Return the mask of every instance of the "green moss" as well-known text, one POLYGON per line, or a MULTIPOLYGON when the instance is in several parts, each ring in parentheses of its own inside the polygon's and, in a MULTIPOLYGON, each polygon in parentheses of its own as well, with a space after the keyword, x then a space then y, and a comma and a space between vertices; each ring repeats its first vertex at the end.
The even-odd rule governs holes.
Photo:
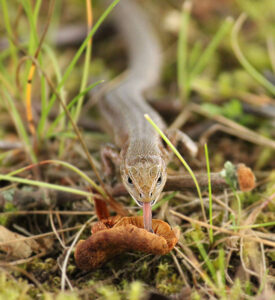
POLYGON ((258 156, 257 161, 255 166, 256 167, 254 168, 259 170, 265 167, 267 167, 271 160, 274 156, 275 155, 275 151, 273 149, 269 148, 263 148, 260 152, 258 156))
POLYGON ((271 260, 273 263, 275 260, 275 250, 268 252, 267 255, 271 260))
POLYGON ((218 78, 218 84, 219 92, 222 97, 228 97, 232 95, 232 77, 230 73, 228 72, 224 72, 220 74, 218 78))
POLYGON ((268 56, 266 47, 264 47, 260 46, 262 45, 249 43, 245 49, 245 53, 248 60, 253 63, 254 67, 262 70, 270 67, 270 61, 268 56))
POLYGON ((198 292, 196 291, 195 291, 191 294, 191 298, 190 296, 191 300, 198 300, 202 299, 198 292))
POLYGON ((230 299, 233 300, 237 300, 241 299, 242 290, 241 285, 241 283, 239 279, 237 278, 234 283, 234 284, 231 289, 230 292, 230 299))
POLYGON ((98 287, 97 291, 102 297, 99 299, 112 300, 120 300, 121 298, 117 290, 114 286, 103 286, 99 288, 98 287))
POLYGON ((130 300, 138 300, 143 299, 144 289, 142 283, 138 281, 133 281, 135 282, 132 282, 129 289, 128 298, 130 300))
POLYGON ((56 260, 53 258, 49 258, 45 259, 37 259, 33 260, 29 267, 32 271, 45 271, 50 272, 56 265, 56 260))
POLYGON ((24 300, 28 300, 32 298, 28 295, 29 288, 30 290, 30 285, 28 285, 26 281, 21 279, 17 280, 13 279, 13 277, 3 272, 0 276, 0 300, 18 300, 16 299, 24 300))
POLYGON ((55 299, 58 300, 78 300, 80 299, 77 295, 73 293, 68 293, 62 292, 60 293, 59 293, 55 299))
POLYGON ((71 292, 61 292, 56 295, 55 294, 47 293, 43 294, 42 299, 45 300, 78 300, 82 299, 75 293, 71 292))
POLYGON ((167 263, 160 263, 158 267, 158 271, 156 275, 156 286, 157 288, 161 293, 168 294, 176 293, 180 291, 184 285, 184 283, 180 276, 176 274, 174 269, 167 263))
POLYGON ((243 207, 249 206, 250 205, 260 200, 261 198, 261 197, 258 193, 252 192, 242 192, 244 193, 239 193, 239 197, 241 201, 243 207))
MULTIPOLYGON (((194 230, 192 231, 190 231, 185 234, 185 238, 187 243, 193 244, 194 242, 194 238, 199 240, 202 241, 206 239, 207 238, 206 235, 202 229, 203 228, 198 225, 195 225, 193 226, 194 230)), ((197 249, 197 248, 194 244, 195 249, 197 249)))
POLYGON ((251 77, 245 70, 241 69, 238 69, 233 72, 232 73, 232 86, 233 90, 242 91, 246 91, 246 92, 254 88, 255 86, 255 82, 251 77))
MULTIPOLYGON (((13 203, 14 195, 15 190, 13 189, 9 189, 11 190, 8 190, 1 192, 1 196, 2 196, 5 202, 3 211, 6 212, 12 212, 17 211, 17 209, 14 205, 13 203)), ((0 225, 4 225, 3 226, 7 225, 8 219, 9 221, 9 216, 3 215, 1 213, 0 218, 0 225)))
MULTIPOLYGON (((255 223, 259 224, 266 223, 274 222, 275 218, 275 212, 273 211, 268 211, 266 212, 262 213, 261 212, 257 218, 255 223)), ((267 228, 270 229, 272 231, 273 231, 272 228, 275 228, 275 226, 269 226, 271 227, 266 227, 267 230, 267 228)))

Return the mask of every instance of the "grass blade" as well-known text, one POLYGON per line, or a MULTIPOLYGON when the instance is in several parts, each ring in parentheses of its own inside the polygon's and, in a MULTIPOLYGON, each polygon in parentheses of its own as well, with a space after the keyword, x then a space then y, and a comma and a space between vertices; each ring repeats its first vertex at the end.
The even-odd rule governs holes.
POLYGON ((208 148, 206 143, 205 146, 205 154, 207 170, 208 182, 209 201, 209 223, 211 226, 209 230, 209 234, 210 242, 213 243, 213 227, 212 229, 213 222, 212 215, 213 217, 212 196, 211 178, 210 171, 210 165, 209 161, 208 148))
MULTIPOLYGON (((71 109, 74 105, 81 97, 85 96, 88 92, 99 84, 105 81, 101 80, 90 85, 75 97, 70 102, 67 106, 68 111, 70 109, 71 109)), ((48 138, 52 137, 53 133, 61 119, 65 117, 65 113, 63 110, 63 112, 58 115, 58 116, 51 125, 49 131, 48 129, 47 138, 48 138)))
POLYGON ((207 222, 206 214, 205 212, 204 205, 202 197, 200 188, 197 180, 194 173, 193 172, 187 163, 174 146, 165 135, 161 130, 154 122, 147 113, 144 116, 145 118, 153 127, 160 135, 162 138, 172 150, 182 163, 187 170, 191 176, 195 184, 199 197, 201 204, 202 213, 204 218, 204 221, 207 222))
MULTIPOLYGON (((95 24, 83 42, 67 68, 63 77, 56 89, 58 93, 63 86, 68 78, 81 55, 85 49, 88 42, 93 36, 100 26, 110 13, 114 7, 118 4, 120 0, 114 0, 108 7, 104 12, 99 19, 95 24)), ((51 98, 45 114, 44 115, 42 119, 41 117, 38 127, 38 131, 41 135, 44 129, 45 121, 46 123, 46 118, 48 115, 56 99, 56 95, 54 93, 51 98)))
POLYGON ((187 57, 188 49, 187 51, 188 35, 188 28, 190 17, 190 13, 192 6, 192 2, 188 0, 186 1, 185 1, 183 6, 181 20, 181 25, 179 35, 177 54, 177 70, 178 84, 180 95, 180 97, 183 103, 187 103, 189 95, 190 89, 188 74, 187 67, 187 57))
POLYGON ((217 283, 217 279, 216 272, 215 268, 208 255, 206 252, 206 251, 198 236, 197 232, 194 232, 194 234, 192 236, 196 244, 199 251, 205 262, 208 269, 211 274, 212 278, 213 278, 215 283, 217 283))
POLYGON ((244 13, 240 15, 233 28, 231 35, 231 42, 233 50, 236 56, 240 63, 247 72, 260 84, 264 87, 273 95, 275 95, 275 87, 272 83, 267 80, 251 65, 242 52, 238 43, 238 34, 246 18, 246 16, 244 13))
POLYGON ((233 23, 233 19, 229 16, 220 27, 219 29, 214 36, 209 44, 203 52, 198 61, 195 65, 191 72, 190 77, 190 82, 205 69, 206 66, 216 50, 218 46, 230 30, 231 28, 233 23))
POLYGON ((45 188, 52 189, 65 192, 71 193, 84 196, 87 197, 93 197, 93 194, 89 192, 84 191, 75 189, 73 188, 61 186, 59 185, 51 184, 43 182, 32 180, 20 178, 7 175, 1 175, 0 173, 0 180, 4 180, 19 183, 24 184, 41 187, 41 188, 45 188))
MULTIPOLYGON (((88 81, 89 71, 89 67, 91 62, 92 46, 92 37, 87 43, 83 72, 80 89, 80 93, 84 90, 86 86, 88 81)), ((91 0, 86 0, 87 21, 87 27, 88 31, 91 30, 92 26, 92 19, 93 15, 92 6, 91 0)), ((78 102, 77 103, 75 112, 73 114, 73 118, 76 123, 78 121, 82 106, 83 102, 83 97, 80 97, 78 102)))
POLYGON ((16 68, 18 62, 17 51, 16 46, 12 43, 13 33, 12 28, 10 23, 10 19, 8 11, 7 4, 6 0, 1 0, 2 10, 3 14, 3 18, 6 30, 7 31, 10 45, 10 49, 13 65, 16 68))
POLYGON ((15 105, 13 100, 10 95, 6 92, 5 95, 6 95, 5 99, 8 107, 8 111, 9 111, 13 120, 17 131, 20 138, 24 143, 26 150, 30 157, 32 162, 35 163, 37 162, 37 159, 35 154, 32 148, 31 141, 30 143, 29 137, 24 126, 20 116, 15 105))

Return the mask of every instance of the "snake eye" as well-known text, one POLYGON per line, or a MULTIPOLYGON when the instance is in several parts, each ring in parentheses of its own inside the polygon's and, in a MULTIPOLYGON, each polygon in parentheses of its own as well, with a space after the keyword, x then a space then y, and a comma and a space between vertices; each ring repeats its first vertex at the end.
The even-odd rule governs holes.
POLYGON ((160 185, 162 181, 162 176, 160 175, 157 181, 157 184, 160 185))
POLYGON ((131 178, 129 176, 128 178, 128 182, 131 186, 133 183, 133 182, 131 178))

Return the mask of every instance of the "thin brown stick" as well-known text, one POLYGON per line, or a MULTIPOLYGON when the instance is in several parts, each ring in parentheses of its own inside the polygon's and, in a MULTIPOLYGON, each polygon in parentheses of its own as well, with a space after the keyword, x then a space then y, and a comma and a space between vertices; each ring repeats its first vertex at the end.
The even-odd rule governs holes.
MULTIPOLYGON (((192 178, 188 173, 184 175, 178 175, 168 176, 166 184, 163 191, 184 191, 197 188, 196 187, 192 178)), ((214 191, 221 191, 227 188, 230 188, 224 177, 223 178, 220 172, 210 173, 211 181, 211 186, 214 191)), ((118 196, 127 195, 127 189, 120 183, 110 189, 110 193, 115 197, 118 196)), ((195 173, 198 183, 201 188, 208 188, 208 175, 205 173, 195 173)))
POLYGON ((0 213, 0 216, 19 215, 29 215, 33 214, 40 215, 49 215, 51 212, 51 214, 64 215, 86 215, 88 216, 96 214, 92 211, 60 211, 42 210, 35 210, 33 211, 22 211, 6 212, 0 213))
POLYGON ((182 269, 178 260, 176 256, 172 251, 170 254, 172 257, 175 264, 182 279, 185 285, 186 286, 190 287, 190 286, 186 278, 182 269))
MULTIPOLYGON (((56 215, 55 213, 57 220, 58 224, 59 224, 60 229, 63 229, 63 225, 61 220, 60 215, 58 212, 56 215)), ((64 233, 62 231, 61 236, 62 240, 65 246, 65 243, 66 245, 64 233)), ((52 211, 51 212, 51 216, 53 216, 52 211)))
POLYGON ((69 260, 70 255, 78 240, 80 236, 88 224, 88 223, 92 221, 92 219, 90 219, 84 223, 76 235, 73 241, 70 246, 67 250, 67 252, 63 263, 61 269, 62 273, 61 278, 61 290, 64 291, 65 289, 65 283, 67 275, 66 274, 67 265, 69 260))
POLYGON ((52 212, 50 212, 50 220, 51 226, 55 235, 62 247, 63 248, 65 249, 66 247, 65 243, 63 241, 59 235, 57 231, 54 223, 53 216, 52 212))
POLYGON ((202 269, 201 268, 197 260, 195 262, 192 260, 176 247, 175 246, 175 251, 186 261, 187 261, 190 266, 193 267, 196 272, 198 272, 198 273, 205 282, 206 283, 212 287, 214 287, 213 283, 211 281, 208 276, 206 272, 202 269))
POLYGON ((45 256, 48 253, 45 251, 43 251, 40 253, 24 259, 19 259, 14 261, 6 262, 0 261, 0 266, 4 267, 8 267, 12 266, 21 265, 28 263, 38 258, 45 256))
MULTIPOLYGON (((50 236, 55 236, 55 232, 49 232, 41 234, 40 234, 29 237, 24 237, 11 240, 3 242, 0 242, 0 247, 11 243, 15 243, 23 241, 38 239, 43 238, 50 236)), ((76 225, 78 226, 68 227, 70 228, 61 229, 56 231, 57 233, 73 231, 74 230, 76 230, 82 227, 82 225, 76 225)))
MULTIPOLYGON (((25 269, 17 267, 18 266, 9 266, 9 268, 17 272, 21 273, 36 285, 39 290, 44 293, 46 292, 46 291, 42 285, 40 283, 33 275, 33 274, 30 273, 25 270, 25 269)), ((23 295, 22 293, 21 297, 23 295)))

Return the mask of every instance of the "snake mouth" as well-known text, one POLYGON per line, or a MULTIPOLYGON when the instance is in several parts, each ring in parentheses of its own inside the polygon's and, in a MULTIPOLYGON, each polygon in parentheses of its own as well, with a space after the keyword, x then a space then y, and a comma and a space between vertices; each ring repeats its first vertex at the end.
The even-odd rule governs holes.
MULTIPOLYGON (((148 203, 149 202, 145 202, 144 202, 137 200, 134 201, 138 204, 139 207, 143 207, 144 203, 148 203)), ((150 205, 153 206, 154 206, 157 201, 157 199, 154 200, 150 202, 149 201, 150 205)))
POLYGON ((135 199, 135 200, 139 207, 143 207, 143 203, 145 202, 140 201, 135 199))
POLYGON ((156 199, 150 202, 151 207, 152 206, 154 206, 157 201, 157 199, 156 199))

